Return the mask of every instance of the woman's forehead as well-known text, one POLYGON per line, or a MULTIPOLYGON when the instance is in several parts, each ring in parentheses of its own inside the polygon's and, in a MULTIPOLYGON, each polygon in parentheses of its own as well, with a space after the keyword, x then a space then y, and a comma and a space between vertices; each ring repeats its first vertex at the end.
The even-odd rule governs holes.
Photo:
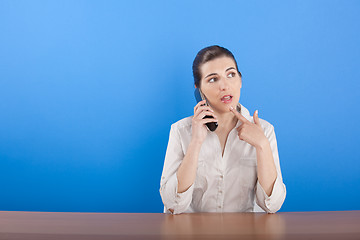
POLYGON ((229 68, 232 67, 236 69, 236 65, 233 59, 229 57, 225 56, 217 58, 216 58, 203 64, 201 67, 201 71, 202 77, 204 77, 209 74, 216 73, 220 74, 224 72, 229 68))

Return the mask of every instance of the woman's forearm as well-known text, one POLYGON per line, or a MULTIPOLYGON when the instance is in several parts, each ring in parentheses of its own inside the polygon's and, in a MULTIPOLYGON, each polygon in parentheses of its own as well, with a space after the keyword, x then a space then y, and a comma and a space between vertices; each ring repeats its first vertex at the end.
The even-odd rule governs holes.
POLYGON ((272 192, 275 181, 277 177, 277 173, 270 144, 267 140, 265 143, 260 146, 256 147, 257 159, 258 181, 268 196, 270 196, 272 192))
POLYGON ((194 140, 193 139, 190 143, 184 158, 178 169, 177 173, 178 183, 178 188, 177 192, 180 193, 185 192, 194 182, 196 178, 197 166, 198 162, 198 158, 200 151, 202 143, 198 141, 194 140))

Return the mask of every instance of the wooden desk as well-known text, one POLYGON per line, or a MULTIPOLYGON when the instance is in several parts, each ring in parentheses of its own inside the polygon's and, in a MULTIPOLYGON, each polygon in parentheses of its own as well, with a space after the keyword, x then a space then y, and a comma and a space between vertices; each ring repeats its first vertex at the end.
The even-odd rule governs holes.
POLYGON ((105 240, 112 239, 302 239, 338 239, 342 240, 349 239, 360 239, 360 211, 344 211, 342 212, 288 212, 272 214, 258 213, 200 213, 173 215, 158 213, 68 213, 62 212, 58 213, 44 212, 0 212, 0 239, 34 239, 38 240, 45 239, 101 239, 105 240))

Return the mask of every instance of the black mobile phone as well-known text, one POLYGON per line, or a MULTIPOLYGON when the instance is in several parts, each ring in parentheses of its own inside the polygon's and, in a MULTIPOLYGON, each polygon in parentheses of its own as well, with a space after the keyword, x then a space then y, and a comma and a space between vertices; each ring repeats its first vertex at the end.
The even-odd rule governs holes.
MULTIPOLYGON (((206 98, 198 88, 195 88, 194 94, 195 96, 195 100, 196 98, 197 103, 203 100, 206 100, 206 98)), ((210 123, 206 123, 206 125, 210 131, 215 131, 218 126, 218 123, 216 122, 208 122, 210 123)), ((213 118, 213 116, 209 116, 207 115, 203 118, 213 118)), ((208 106, 208 104, 206 101, 206 105, 208 106)))

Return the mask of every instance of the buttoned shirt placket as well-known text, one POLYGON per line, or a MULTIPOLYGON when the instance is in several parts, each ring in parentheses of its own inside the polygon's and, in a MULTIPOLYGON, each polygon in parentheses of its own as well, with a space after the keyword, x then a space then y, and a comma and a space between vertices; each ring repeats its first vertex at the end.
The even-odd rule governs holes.
POLYGON ((226 169, 226 165, 228 154, 229 151, 232 144, 232 139, 233 139, 232 135, 234 131, 234 128, 228 135, 226 141, 224 149, 224 154, 222 155, 221 147, 219 139, 216 133, 212 132, 211 135, 212 138, 215 143, 214 146, 217 146, 216 153, 219 156, 214 159, 218 159, 219 161, 215 163, 218 171, 218 190, 216 200, 216 212, 223 212, 224 210, 224 204, 226 173, 225 175, 226 169))

